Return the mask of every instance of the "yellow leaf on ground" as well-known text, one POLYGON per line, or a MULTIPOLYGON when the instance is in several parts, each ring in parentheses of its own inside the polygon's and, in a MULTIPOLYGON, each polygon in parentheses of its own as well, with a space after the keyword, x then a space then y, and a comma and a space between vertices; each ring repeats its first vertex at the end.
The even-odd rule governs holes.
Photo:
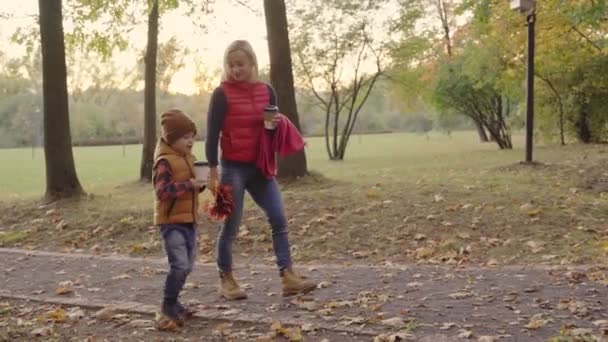
POLYGON ((56 294, 60 295, 64 295, 68 294, 73 293, 73 289, 69 286, 60 286, 55 290, 56 294))
POLYGON ((548 320, 538 318, 534 318, 534 316, 525 327, 526 328, 530 330, 535 330, 539 329, 544 326, 548 323, 548 320))
POLYGON ((66 321, 68 317, 67 312, 62 308, 60 307, 56 309, 48 312, 47 313, 47 317, 56 323, 62 323, 66 321))
POLYGON ((418 259, 424 259, 428 258, 433 255, 434 251, 432 248, 423 247, 421 248, 416 249, 415 253, 415 257, 418 259))

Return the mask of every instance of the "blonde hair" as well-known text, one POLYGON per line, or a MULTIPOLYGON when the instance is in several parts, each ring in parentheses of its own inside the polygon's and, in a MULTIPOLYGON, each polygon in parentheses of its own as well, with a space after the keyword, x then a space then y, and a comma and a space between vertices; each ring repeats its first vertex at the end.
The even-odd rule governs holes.
POLYGON ((247 55, 251 62, 253 66, 253 68, 250 81, 253 82, 258 80, 258 65, 257 58, 252 46, 248 41, 244 40, 235 40, 228 46, 224 53, 222 81, 225 81, 231 79, 230 73, 229 60, 229 55, 233 52, 237 51, 241 51, 247 55))

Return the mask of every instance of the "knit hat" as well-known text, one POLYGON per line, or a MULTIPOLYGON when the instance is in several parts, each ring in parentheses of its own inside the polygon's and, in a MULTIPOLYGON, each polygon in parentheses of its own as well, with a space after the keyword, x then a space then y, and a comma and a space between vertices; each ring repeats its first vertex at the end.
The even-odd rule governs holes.
POLYGON ((176 109, 172 109, 161 114, 162 138, 170 145, 188 133, 192 132, 194 135, 197 132, 195 124, 189 116, 180 110, 176 109))

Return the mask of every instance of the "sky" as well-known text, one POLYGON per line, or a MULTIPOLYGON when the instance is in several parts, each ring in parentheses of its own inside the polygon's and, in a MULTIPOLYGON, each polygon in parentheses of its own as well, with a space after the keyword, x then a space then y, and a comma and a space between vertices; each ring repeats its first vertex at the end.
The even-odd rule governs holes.
MULTIPOLYGON (((237 5, 235 1, 225 0, 216 0, 213 13, 207 16, 206 21, 207 32, 202 32, 193 25, 191 19, 178 10, 165 14, 161 18, 161 26, 159 36, 159 43, 165 42, 174 35, 179 41, 180 45, 187 47, 193 54, 187 57, 185 61, 185 67, 175 74, 170 85, 170 91, 188 94, 196 93, 197 89, 194 79, 196 68, 195 60, 201 61, 208 70, 214 70, 221 69, 224 51, 230 42, 237 39, 246 39, 252 44, 257 55, 260 69, 267 67, 269 63, 266 36, 265 20, 263 16, 263 0, 250 1, 252 9, 237 5)), ((0 13, 11 13, 12 17, 7 20, 0 20, 0 44, 2 51, 10 57, 15 57, 24 54, 25 49, 10 41, 10 37, 18 27, 23 27, 35 24, 34 19, 38 12, 38 0, 0 0, 0 13)), ((142 24, 132 31, 129 37, 133 50, 115 54, 112 59, 115 63, 125 69, 135 67, 138 57, 135 51, 143 51, 146 45, 147 33, 146 19, 142 24)), ((381 15, 385 18, 379 18, 379 23, 397 12, 394 5, 389 5, 382 9, 381 15)), ((368 65, 364 64, 361 68, 365 71, 375 71, 375 64, 369 61, 368 65)), ((210 85, 214 85, 220 80, 213 80, 210 85)), ((142 82, 138 87, 144 87, 142 82)), ((345 73, 351 72, 347 69, 345 73)))
MULTIPOLYGON (((257 2, 258 6, 253 8, 255 12, 242 6, 236 5, 228 0, 216 1, 214 14, 210 15, 207 22, 208 32, 204 33, 196 30, 190 19, 176 11, 164 15, 161 19, 161 30, 159 34, 159 42, 167 41, 171 36, 176 36, 182 45, 192 50, 198 59, 202 60, 209 69, 221 68, 224 50, 229 43, 236 39, 245 39, 250 41, 254 48, 261 68, 268 65, 269 60, 266 42, 266 30, 262 7, 262 1, 257 2)), ((33 21, 32 17, 38 14, 38 5, 37 0, 0 0, 0 12, 11 13, 13 18, 6 20, 0 20, 0 44, 2 51, 11 57, 16 57, 24 53, 24 48, 10 42, 10 37, 18 27, 30 25, 33 21)), ((190 94, 196 91, 194 80, 195 67, 191 56, 186 62, 186 66, 175 75, 172 81, 170 91, 190 94)), ((137 49, 143 49, 145 45, 147 28, 145 24, 133 31, 130 38, 137 49)), ((133 53, 123 53, 113 58, 124 67, 134 65, 136 59, 133 53)))

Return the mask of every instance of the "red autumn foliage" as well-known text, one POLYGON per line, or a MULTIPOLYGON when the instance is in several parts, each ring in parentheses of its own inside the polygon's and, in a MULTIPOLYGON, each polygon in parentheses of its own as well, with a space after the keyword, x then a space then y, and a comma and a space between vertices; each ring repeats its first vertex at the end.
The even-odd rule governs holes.
POLYGON ((213 193, 214 197, 211 201, 203 201, 202 206, 203 210, 210 219, 214 221, 221 221, 230 215, 233 209, 232 190, 232 186, 224 184, 217 187, 217 190, 213 193))

